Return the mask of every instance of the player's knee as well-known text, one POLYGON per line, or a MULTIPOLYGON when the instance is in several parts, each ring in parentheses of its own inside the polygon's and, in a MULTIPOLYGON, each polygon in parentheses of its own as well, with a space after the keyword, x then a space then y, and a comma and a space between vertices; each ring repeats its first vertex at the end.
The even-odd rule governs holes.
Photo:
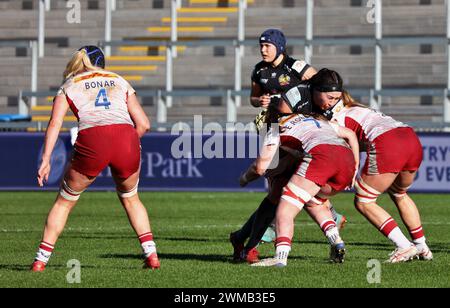
POLYGON ((356 193, 354 203, 355 201, 355 207, 359 210, 365 206, 375 203, 380 195, 381 195, 381 192, 379 192, 367 184, 360 177, 356 180, 355 185, 355 189, 356 193))
POLYGON ((78 201, 83 191, 76 191, 71 188, 64 179, 63 182, 61 186, 60 191, 59 193, 62 198, 68 201, 78 201))
POLYGON ((389 190, 388 193, 391 199, 395 202, 401 201, 403 199, 407 196, 407 192, 406 191, 402 192, 396 192, 389 190))
POLYGON ((365 209, 365 207, 370 203, 363 203, 359 202, 359 199, 356 195, 354 198, 354 205, 357 210, 361 213, 364 213, 365 209))
POLYGON ((409 188, 410 187, 404 188, 399 185, 395 183, 394 182, 388 190, 388 193, 393 201, 400 201, 406 197, 407 196, 407 192, 409 188))
POLYGON ((316 196, 311 198, 311 200, 306 204, 309 206, 319 206, 324 204, 327 200, 327 199, 322 198, 316 195, 316 196))
POLYGON ((139 182, 138 182, 135 187, 130 190, 126 191, 119 190, 118 188, 116 189, 117 191, 118 196, 123 199, 130 198, 136 195, 137 195, 138 191, 138 186, 139 182))
POLYGON ((299 187, 292 183, 288 183, 288 184, 283 190, 282 199, 293 205, 301 210, 302 210, 304 205, 309 202, 312 198, 312 196, 305 190, 299 187))
POLYGON ((363 215, 365 216, 370 211, 370 207, 376 204, 377 203, 367 202, 361 202, 359 198, 355 196, 354 201, 354 205, 357 211, 363 215))

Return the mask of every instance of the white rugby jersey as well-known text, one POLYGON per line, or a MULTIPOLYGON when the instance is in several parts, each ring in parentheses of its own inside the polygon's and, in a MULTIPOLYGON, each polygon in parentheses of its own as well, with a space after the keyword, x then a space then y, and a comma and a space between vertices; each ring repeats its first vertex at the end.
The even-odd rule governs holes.
POLYGON ((136 92, 127 81, 117 74, 101 70, 98 71, 89 71, 67 79, 58 91, 58 96, 64 96, 69 104, 72 111, 77 118, 80 131, 87 128, 116 124, 129 124, 135 126, 128 111, 127 104, 128 97, 136 92))
POLYGON ((321 120, 319 120, 299 114, 296 114, 281 118, 279 123, 280 133, 278 136, 270 130, 266 136, 265 145, 281 145, 296 150, 302 150, 307 153, 316 146, 325 144, 330 145, 336 145, 343 146, 350 148, 346 141, 338 136, 337 131, 338 127, 336 124, 321 120))
POLYGON ((373 142, 376 138, 384 133, 396 128, 403 127, 409 127, 405 124, 395 120, 391 117, 387 116, 382 113, 369 108, 356 106, 352 107, 344 107, 341 101, 337 104, 341 104, 341 108, 338 107, 334 113, 332 119, 337 121, 337 123, 341 126, 347 127, 355 132, 360 142, 364 142, 366 141, 373 142))

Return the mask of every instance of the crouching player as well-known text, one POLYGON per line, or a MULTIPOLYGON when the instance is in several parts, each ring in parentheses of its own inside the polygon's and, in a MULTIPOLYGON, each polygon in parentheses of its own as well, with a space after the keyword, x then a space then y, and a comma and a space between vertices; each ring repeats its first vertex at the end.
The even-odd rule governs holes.
POLYGON ((58 238, 63 230, 69 215, 83 192, 96 178, 100 172, 109 165, 116 185, 118 196, 138 237, 145 256, 145 267, 155 269, 160 267, 147 212, 138 195, 138 187, 140 168, 140 138, 150 129, 150 123, 138 101, 132 87, 121 77, 115 73, 104 71, 105 59, 101 50, 94 46, 85 46, 76 52, 68 64, 64 75, 65 81, 54 101, 51 117, 45 139, 44 150, 37 177, 39 185, 43 186, 50 174, 50 158, 66 113, 69 107, 78 119, 79 130, 72 159, 65 173, 59 193, 46 221, 43 237, 31 270, 37 272, 44 271, 58 238))
POLYGON ((358 137, 361 144, 367 144, 367 159, 361 175, 355 183, 355 205, 358 211, 385 236, 395 244, 396 248, 391 254, 388 262, 395 263, 408 261, 416 257, 423 260, 432 260, 433 256, 427 244, 418 209, 413 200, 408 196, 407 191, 412 184, 422 161, 422 146, 419 139, 412 128, 392 118, 358 103, 342 88, 343 82, 341 77, 337 72, 323 68, 311 81, 313 88, 317 87, 313 101, 329 119, 354 131, 358 137), (377 204, 378 197, 386 190, 398 209, 401 217, 409 232, 413 242, 412 244, 402 232, 390 214, 377 204), (333 91, 320 91, 319 85, 327 84, 334 87, 333 91))
MULTIPOLYGON (((287 44, 285 34, 277 29, 266 29, 259 38, 259 45, 262 61, 257 64, 253 70, 250 100, 252 106, 264 108, 255 121, 261 123, 265 120, 265 115, 271 104, 271 95, 284 93, 292 87, 309 80, 317 71, 303 60, 294 59, 287 54, 286 49, 287 44)), ((275 234, 274 229, 271 225, 270 217, 274 217, 282 190, 294 171, 277 168, 279 170, 272 170, 266 177, 269 183, 269 190, 267 195, 262 201, 260 205, 240 229, 230 234, 230 241, 233 246, 233 261, 246 261, 250 263, 259 261, 256 247, 260 241, 271 242, 275 240, 275 234)), ((328 202, 329 207, 338 226, 342 228, 346 222, 346 217, 336 212, 333 206, 328 202)), ((292 161, 291 157, 285 153, 279 152, 283 157, 279 163, 292 161)), ((305 107, 311 108, 311 104, 305 107)))
MULTIPOLYGON (((286 266, 294 232, 294 219, 306 205, 314 207, 322 207, 322 211, 316 213, 313 217, 323 230, 331 246, 330 260, 339 263, 344 262, 345 247, 331 213, 329 209, 324 203, 330 197, 352 185, 359 163, 359 147, 355 134, 350 130, 314 117, 300 114, 295 114, 281 118, 279 126, 273 126, 267 135, 260 155, 252 166, 242 176, 243 180, 250 181, 262 175, 270 168, 280 146, 288 151, 298 151, 304 153, 301 163, 295 173, 284 188, 276 213, 276 251, 275 258, 263 260, 253 266, 274 266, 281 267, 286 266), (350 147, 343 138, 348 139, 350 147)), ((297 111, 299 106, 291 107, 282 99, 279 104, 279 113, 289 113, 297 111)))

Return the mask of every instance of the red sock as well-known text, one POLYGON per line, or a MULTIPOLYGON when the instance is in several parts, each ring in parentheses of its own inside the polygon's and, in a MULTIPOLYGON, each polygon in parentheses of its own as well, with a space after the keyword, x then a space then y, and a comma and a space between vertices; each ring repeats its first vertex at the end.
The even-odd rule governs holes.
POLYGON ((410 234, 412 239, 415 240, 417 240, 423 238, 425 236, 424 233, 422 226, 419 227, 408 231, 410 234))
POLYGON ((323 222, 320 225, 320 227, 325 234, 329 229, 336 227, 336 224, 334 220, 327 220, 323 222))
POLYGON ((389 235, 398 225, 395 220, 391 217, 388 219, 381 225, 380 230, 386 237, 389 237, 389 235))
POLYGON ((148 257, 152 255, 154 253, 156 253, 156 245, 154 241, 153 240, 153 234, 150 232, 149 232, 139 236, 139 240, 141 244, 142 249, 145 256, 148 257))
POLYGON ((292 240, 290 238, 286 237, 280 237, 276 239, 275 244, 276 247, 283 246, 288 246, 290 247, 292 243, 292 240))
POLYGON ((39 248, 51 253, 54 249, 54 245, 52 245, 46 242, 42 241, 39 247, 39 248))
POLYGON ((148 242, 153 241, 153 234, 150 232, 143 234, 139 236, 139 240, 141 244, 148 242))

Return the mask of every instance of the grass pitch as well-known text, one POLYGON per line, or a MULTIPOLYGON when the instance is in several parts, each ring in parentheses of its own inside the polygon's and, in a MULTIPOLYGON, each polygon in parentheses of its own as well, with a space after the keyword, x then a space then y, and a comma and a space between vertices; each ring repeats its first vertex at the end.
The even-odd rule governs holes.
MULTIPOLYGON (((160 271, 141 270, 140 246, 114 193, 84 193, 70 218, 47 269, 44 273, 30 273, 29 268, 42 235, 42 228, 47 213, 55 197, 56 192, 0 192, 0 235, 2 247, 0 251, 0 287, 136 287, 159 288, 235 288, 366 287, 450 287, 450 222, 450 195, 412 195, 421 210, 424 229, 435 258, 431 263, 418 261, 394 265, 382 263, 393 249, 392 245, 353 208, 351 194, 342 194, 332 200, 336 208, 350 219, 342 234, 347 246, 347 256, 345 264, 330 264, 327 260, 329 248, 321 231, 304 212, 296 219, 296 229, 292 252, 286 268, 254 268, 244 264, 231 264, 232 248, 228 241, 229 233, 238 228, 256 208, 265 195, 258 193, 141 193, 141 198, 149 212, 162 266, 160 271), (81 284, 68 284, 66 277, 70 270, 67 265, 73 258, 81 263, 81 284), (367 276, 372 267, 368 267, 368 260, 377 259, 381 262, 381 284, 368 284, 367 276)), ((397 211, 390 200, 384 195, 379 202, 401 223, 397 211)), ((262 256, 272 257, 273 245, 265 244, 259 247, 262 256)))

